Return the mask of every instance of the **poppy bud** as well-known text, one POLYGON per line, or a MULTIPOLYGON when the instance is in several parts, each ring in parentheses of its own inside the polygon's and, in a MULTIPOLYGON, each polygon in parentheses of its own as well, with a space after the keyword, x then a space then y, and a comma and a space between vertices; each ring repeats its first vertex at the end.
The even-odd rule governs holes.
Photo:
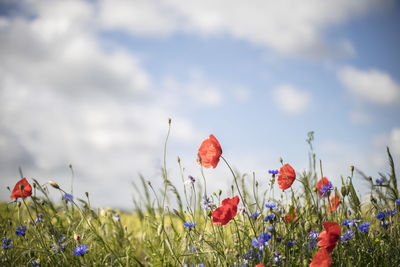
POLYGON ((258 181, 255 181, 255 186, 258 187, 258 181))
POLYGON ((349 190, 348 185, 343 185, 341 188, 341 193, 343 196, 344 197, 348 195, 349 190))
POLYGON ((147 183, 150 187, 151 185, 151 183, 148 179, 147 183))
POLYGON ((68 168, 72 168, 72 164, 67 165, 70 167, 68 168))
POLYGON ((10 192, 11 190, 9 186, 6 187, 10 192))
POLYGON ((222 192, 222 190, 220 188, 218 191, 218 196, 221 196, 222 192))
POLYGON ((313 192, 317 192, 317 187, 313 187, 312 191, 313 189, 313 192))
POLYGON ((56 189, 60 189, 59 185, 55 182, 51 180, 49 180, 48 183, 49 184, 54 188, 56 189))
POLYGON ((281 164, 283 164, 283 158, 281 156, 279 159, 281 164))
POLYGON ((353 174, 354 170, 354 166, 352 165, 351 167, 350 165, 350 169, 353 174))
POLYGON ((178 155, 177 160, 177 162, 180 163, 180 157, 178 155))
POLYGON ((79 235, 75 233, 74 236, 74 240, 78 240, 76 241, 80 240, 80 236, 79 235))
POLYGON ((88 198, 89 197, 89 193, 87 192, 85 192, 86 197, 88 198))
POLYGON ((168 124, 171 124, 171 118, 168 118, 168 124))

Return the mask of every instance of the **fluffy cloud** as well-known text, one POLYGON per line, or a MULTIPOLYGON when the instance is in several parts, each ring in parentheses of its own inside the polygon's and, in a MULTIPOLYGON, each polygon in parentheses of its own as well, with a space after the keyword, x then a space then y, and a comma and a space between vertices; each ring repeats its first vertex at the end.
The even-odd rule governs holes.
POLYGON ((143 2, 139 1, 119 0, 101 0, 99 6, 99 18, 104 28, 122 30, 132 34, 150 35, 158 37, 177 33, 186 33, 212 36, 226 34, 238 39, 245 40, 253 44, 270 48, 281 53, 285 54, 311 58, 321 58, 353 55, 354 51, 350 43, 345 40, 338 40, 334 43, 329 43, 324 39, 323 32, 329 26, 345 22, 354 17, 363 15, 379 7, 383 6, 390 1, 369 0, 365 1, 360 0, 354 1, 337 0, 321 1, 312 0, 304 1, 268 1, 260 0, 253 2, 250 6, 247 2, 239 1, 187 1, 167 0, 162 2, 153 0, 143 2))
POLYGON ((311 101, 311 96, 308 92, 302 91, 291 85, 282 85, 275 89, 274 94, 274 99, 277 106, 280 109, 284 112, 293 115, 302 113, 306 111, 311 101))
MULTIPOLYGON (((110 47, 104 45, 98 35, 98 29, 93 17, 95 8, 87 2, 77 1, 40 1, 30 7, 29 2, 24 6, 25 14, 0 18, 0 150, 7 152, 0 154, 0 175, 4 184, 12 186, 18 176, 18 166, 22 167, 28 178, 36 178, 43 183, 50 179, 55 180, 66 189, 70 186, 70 174, 67 166, 71 162, 76 172, 75 189, 76 196, 82 196, 85 191, 90 191, 94 205, 109 205, 123 207, 130 207, 132 189, 127 185, 136 178, 139 171, 157 170, 160 166, 160 155, 167 128, 167 118, 174 112, 168 105, 160 105, 161 101, 154 101, 154 81, 144 68, 136 55, 118 46, 110 47)), ((177 112, 173 118, 176 129, 171 140, 185 146, 198 141, 198 132, 191 122, 177 112)), ((0 199, 9 199, 3 185, 0 191, 0 199)), ((144 173, 152 177, 153 173, 144 173)))
POLYGON ((389 105, 398 104, 400 101, 400 86, 389 74, 375 69, 365 70, 361 70, 348 66, 339 70, 338 75, 339 79, 353 95, 361 100, 380 105, 389 105))

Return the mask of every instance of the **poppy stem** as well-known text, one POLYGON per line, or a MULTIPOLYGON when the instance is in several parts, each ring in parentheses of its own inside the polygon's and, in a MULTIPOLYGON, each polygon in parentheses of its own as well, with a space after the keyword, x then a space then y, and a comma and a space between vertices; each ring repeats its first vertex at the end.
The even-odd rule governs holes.
MULTIPOLYGON (((230 170, 234 178, 234 181, 238 191, 238 193, 242 201, 244 206, 245 206, 247 213, 249 210, 247 203, 243 197, 238 184, 236 176, 234 172, 229 164, 223 156, 221 156, 221 157, 230 170)), ((252 220, 249 220, 253 230, 254 234, 255 236, 256 234, 256 232, 254 224, 253 224, 252 220)))

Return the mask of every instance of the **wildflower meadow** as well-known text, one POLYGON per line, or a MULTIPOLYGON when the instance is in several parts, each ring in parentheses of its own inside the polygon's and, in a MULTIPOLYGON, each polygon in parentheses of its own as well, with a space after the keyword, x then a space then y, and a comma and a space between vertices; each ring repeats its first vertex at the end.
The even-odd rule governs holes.
POLYGON ((388 147, 387 154, 390 171, 373 178, 349 165, 348 173, 340 177, 341 184, 333 183, 333 177, 325 177, 313 149, 313 132, 309 133, 307 141, 310 145, 310 164, 306 171, 300 172, 292 168, 291 163, 283 159, 277 159, 277 169, 267 165, 264 174, 241 175, 229 165, 229 155, 223 154, 220 140, 212 134, 200 144, 198 151, 192 151, 196 156, 201 176, 195 177, 187 174, 178 157, 176 166, 180 171, 182 183, 172 184, 165 165, 169 128, 164 146, 164 164, 159 184, 155 185, 140 176, 135 184, 134 192, 140 196, 133 203, 134 212, 128 213, 107 209, 93 208, 90 203, 90 191, 82 199, 59 185, 56 179, 43 184, 28 176, 15 177, 16 185, 9 185, 11 201, 1 204, 0 225, 2 243, 0 259, 0 266, 259 266, 400 266, 400 199, 395 170, 395 164, 388 147), (232 187, 209 193, 206 186, 212 182, 204 175, 203 168, 215 168, 221 165, 232 178, 232 187), (365 194, 369 195, 369 201, 362 201, 355 185, 362 183, 359 177, 356 183, 355 173, 370 187, 365 194), (52 201, 48 194, 52 191, 59 192, 61 202, 52 201), (268 180, 268 186, 260 186, 260 179, 268 180), (273 189, 279 190, 280 199, 273 196, 273 189), (293 189, 293 183, 298 183, 300 189, 293 189))

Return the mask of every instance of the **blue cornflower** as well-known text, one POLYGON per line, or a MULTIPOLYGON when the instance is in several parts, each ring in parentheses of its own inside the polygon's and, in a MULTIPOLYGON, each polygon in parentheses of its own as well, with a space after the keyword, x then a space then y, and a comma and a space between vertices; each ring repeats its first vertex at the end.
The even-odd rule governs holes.
POLYGON ((390 223, 386 223, 386 222, 382 220, 380 223, 380 226, 384 228, 388 228, 386 227, 389 226, 390 223))
POLYGON ((263 250, 265 246, 269 245, 268 244, 268 242, 271 238, 271 235, 267 233, 262 233, 259 237, 253 238, 251 243, 253 247, 258 249, 259 250, 263 250))
POLYGON ((87 248, 89 248, 85 245, 78 245, 74 251, 73 252, 75 256, 82 256, 87 252, 87 248))
POLYGON ((35 221, 35 223, 42 222, 42 214, 39 212, 37 215, 37 217, 35 221))
POLYGON ((11 244, 12 239, 10 238, 6 239, 8 238, 3 238, 3 240, 2 245, 4 249, 6 249, 12 247, 12 242, 11 244))
POLYGON ((68 193, 65 193, 63 199, 64 197, 65 202, 67 203, 73 200, 73 195, 68 193))
POLYGON ((385 212, 379 212, 377 216, 377 219, 382 220, 386 217, 387 213, 385 212))
POLYGON ((360 233, 367 233, 370 225, 370 223, 368 222, 365 223, 358 226, 358 229, 360 233))
POLYGON ((113 220, 117 222, 118 221, 120 221, 120 215, 119 214, 115 214, 113 217, 113 220))
POLYGON ((341 223, 343 224, 341 225, 345 226, 349 226, 349 223, 351 223, 351 220, 349 219, 347 219, 341 223))
POLYGON ((275 215, 273 214, 269 214, 271 215, 266 216, 264 220, 265 222, 270 221, 271 222, 275 219, 275 215))
POLYGON ((391 210, 388 208, 387 214, 390 214, 391 218, 392 217, 398 212, 394 209, 396 208, 394 206, 393 210, 391 210))
POLYGON ((257 219, 260 213, 260 211, 259 213, 258 211, 254 213, 249 215, 249 217, 253 219, 257 219))
POLYGON ((346 219, 342 224, 342 225, 347 226, 349 227, 347 228, 353 228, 351 227, 357 226, 358 223, 362 221, 363 220, 358 220, 354 219, 352 220, 346 219))
POLYGON ((269 202, 265 204, 265 207, 271 209, 271 210, 275 208, 277 205, 277 204, 273 202, 269 202))
POLYGON ((184 227, 188 228, 190 230, 196 226, 197 224, 198 223, 194 222, 193 223, 189 221, 188 221, 184 223, 184 227))
POLYGON ((15 232, 16 235, 19 236, 25 236, 26 228, 26 226, 18 226, 15 232))
POLYGON ((269 170, 268 173, 274 175, 278 174, 278 170, 269 170))
POLYGON ((396 205, 398 205, 399 207, 400 203, 400 198, 395 201, 396 205))
POLYGON ((275 226, 273 225, 271 225, 267 227, 267 231, 270 232, 274 232, 275 230, 275 226))
POLYGON ((201 203, 203 210, 205 210, 212 207, 214 205, 212 201, 207 197, 203 196, 202 199, 202 203, 201 203))
POLYGON ((328 185, 323 184, 322 188, 321 189, 321 194, 322 192, 321 196, 324 197, 325 195, 329 195, 332 190, 333 190, 333 186, 331 182, 329 181, 328 185))
MULTIPOLYGON (((256 259, 256 256, 252 250, 250 249, 248 253, 243 255, 243 257, 245 260, 246 263, 247 261, 248 260, 256 259)), ((259 251, 257 251, 258 258, 261 259, 261 255, 259 251)))
POLYGON ((348 240, 353 236, 353 232, 352 230, 348 230, 348 232, 342 236, 341 235, 341 240, 342 242, 346 242, 348 240))
POLYGON ((204 267, 204 264, 203 263, 199 263, 198 267, 204 267))
POLYGON ((32 265, 35 267, 41 267, 41 265, 38 261, 34 259, 33 261, 32 259, 32 265))
POLYGON ((291 240, 288 241, 288 246, 291 247, 297 243, 294 239, 293 241, 291 240))
POLYGON ((377 186, 378 185, 382 185, 382 184, 384 180, 383 178, 377 178, 376 181, 377 186))
POLYGON ((307 238, 314 240, 312 239, 317 239, 319 235, 318 231, 314 230, 312 230, 311 232, 310 230, 309 237, 307 238))

